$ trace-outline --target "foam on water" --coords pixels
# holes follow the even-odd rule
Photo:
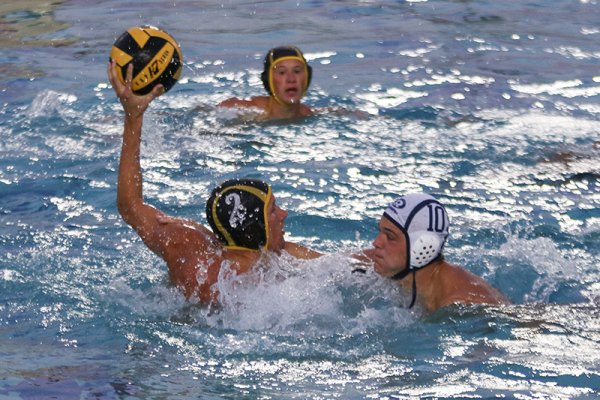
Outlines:
[[[208,317],[208,322],[213,325],[217,321],[225,328],[240,330],[270,331],[275,333],[296,334],[306,337],[334,334],[342,330],[351,335],[365,330],[374,328],[381,323],[400,326],[414,319],[407,311],[401,317],[393,315],[400,310],[392,299],[399,295],[397,288],[385,281],[372,276],[352,275],[352,264],[347,255],[333,254],[320,259],[308,262],[299,262],[286,257],[266,261],[265,270],[260,269],[246,275],[223,280],[218,284],[220,308],[216,315]],[[363,304],[353,303],[359,298]]]

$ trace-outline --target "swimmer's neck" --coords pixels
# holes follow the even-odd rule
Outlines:
[[[433,282],[437,281],[438,277],[446,267],[446,264],[443,259],[438,259],[423,267],[416,270],[415,275],[416,282],[418,289],[418,296],[421,298],[429,298],[433,293],[435,289],[434,288]],[[400,283],[403,287],[410,288],[412,285],[412,276],[410,274],[400,281]]]
[[[441,272],[443,275],[443,270],[446,269],[446,264],[443,259],[439,259],[432,262],[424,267],[417,270],[415,275],[416,279],[417,286],[422,298],[430,298],[434,293],[436,289],[433,283],[434,282],[438,281]]]
[[[265,252],[263,251],[224,248],[223,255],[225,259],[231,262],[231,268],[236,271],[237,274],[249,272],[255,264],[257,264]]]
[[[277,101],[273,96],[269,96],[269,100],[267,110],[268,117],[271,119],[291,119],[298,118],[303,116],[301,109],[302,103],[300,102],[292,104],[288,104]]]

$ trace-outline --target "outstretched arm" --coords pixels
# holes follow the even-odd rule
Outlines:
[[[251,101],[253,100],[247,100],[236,98],[229,98],[219,103],[218,106],[221,107],[231,108],[236,107],[252,107],[257,106]]]
[[[314,259],[323,256],[323,254],[298,244],[290,242],[285,242],[285,250],[291,255],[297,258],[302,259]]]

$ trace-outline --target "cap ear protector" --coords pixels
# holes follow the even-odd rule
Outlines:
[[[435,259],[441,252],[444,242],[440,239],[438,235],[427,231],[417,231],[409,234],[410,252],[410,261],[409,268],[421,268],[425,266]]]
[[[266,90],[276,101],[281,102],[279,98],[275,95],[273,80],[273,71],[277,63],[291,59],[300,61],[304,65],[306,74],[306,82],[302,94],[305,94],[311,82],[312,76],[312,67],[308,64],[301,51],[297,47],[291,46],[282,46],[280,47],[276,47],[268,51],[265,57],[263,65],[263,70],[261,74],[261,79]]]

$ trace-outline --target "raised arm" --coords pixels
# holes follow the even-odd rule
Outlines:
[[[162,93],[162,86],[157,85],[150,94],[142,96],[135,95],[131,90],[132,70],[132,64],[128,67],[125,85],[118,79],[114,61],[110,61],[107,72],[110,81],[124,109],[124,127],[122,148],[119,165],[118,178],[117,201],[118,209],[124,221],[136,231],[150,249],[157,253],[162,253],[160,246],[153,238],[153,234],[156,222],[162,216],[162,212],[144,202],[142,188],[142,175],[140,161],[140,151],[143,119],[144,113],[153,99]]]
[[[134,229],[150,249],[165,259],[171,269],[174,265],[169,261],[177,257],[176,251],[180,253],[203,248],[210,244],[212,236],[204,226],[195,222],[176,218],[172,218],[144,201],[142,186],[142,174],[140,162],[140,153],[143,119],[144,113],[153,99],[161,95],[164,91],[162,85],[157,85],[149,94],[142,96],[136,95],[131,91],[132,65],[128,68],[125,85],[118,78],[114,62],[109,62],[108,69],[108,77],[125,111],[123,139],[118,175],[117,203],[118,209],[124,221]]]

